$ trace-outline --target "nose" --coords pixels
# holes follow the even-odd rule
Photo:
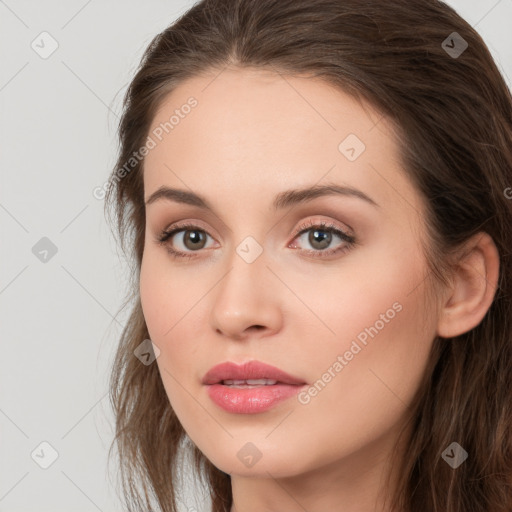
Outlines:
[[[282,320],[281,295],[279,291],[280,282],[267,266],[268,262],[263,253],[253,262],[248,263],[234,251],[234,255],[230,258],[228,270],[212,292],[213,305],[210,320],[212,327],[217,333],[232,339],[241,340],[251,337],[266,337],[278,331],[281,327]]]

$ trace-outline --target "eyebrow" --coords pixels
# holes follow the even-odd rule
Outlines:
[[[276,196],[272,204],[274,210],[284,209],[286,207],[310,201],[318,197],[335,195],[339,195],[347,197],[355,197],[360,199],[375,207],[380,208],[380,205],[363,192],[355,188],[347,186],[342,186],[335,184],[326,184],[305,188],[288,190],[281,192]],[[215,211],[204,197],[193,192],[162,186],[151,194],[145,202],[146,206],[151,204],[159,200],[167,200],[199,207],[206,210]]]

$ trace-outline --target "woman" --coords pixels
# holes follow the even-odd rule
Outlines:
[[[117,352],[111,390],[123,484],[128,510],[176,511],[182,453],[192,448],[197,472],[206,476],[213,512],[299,511],[510,512],[512,508],[512,341],[511,337],[512,97],[481,37],[445,3],[431,0],[356,1],[312,0],[203,0],[152,41],[127,92],[119,129],[120,151],[106,199],[115,211],[122,246],[133,248],[135,302]]]

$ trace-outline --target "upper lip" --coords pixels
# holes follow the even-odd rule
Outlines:
[[[278,368],[259,361],[252,360],[241,365],[238,365],[232,362],[225,362],[212,367],[205,375],[202,380],[202,384],[208,385],[220,383],[225,380],[271,379],[275,380],[279,383],[294,385],[301,385],[306,383],[299,378],[290,375]]]

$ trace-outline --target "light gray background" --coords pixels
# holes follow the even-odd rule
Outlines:
[[[46,1],[0,0],[0,159],[0,257],[0,321],[1,331],[0,386],[0,512],[121,511],[112,483],[117,472],[113,463],[110,481],[105,460],[112,437],[112,423],[107,392],[107,381],[113,352],[127,315],[117,314],[127,286],[127,267],[111,236],[103,215],[103,201],[96,199],[91,191],[105,182],[117,156],[116,130],[122,96],[149,41],[194,3],[187,1]],[[510,88],[512,73],[512,0],[453,0],[448,2],[483,36]],[[51,56],[44,60],[30,46],[43,30],[49,32],[60,46]],[[42,237],[48,237],[57,248],[57,253],[43,264],[31,250]],[[33,460],[44,461],[51,453],[41,442],[48,442],[58,453],[58,459],[45,470]],[[197,504],[187,497],[184,510]]]

